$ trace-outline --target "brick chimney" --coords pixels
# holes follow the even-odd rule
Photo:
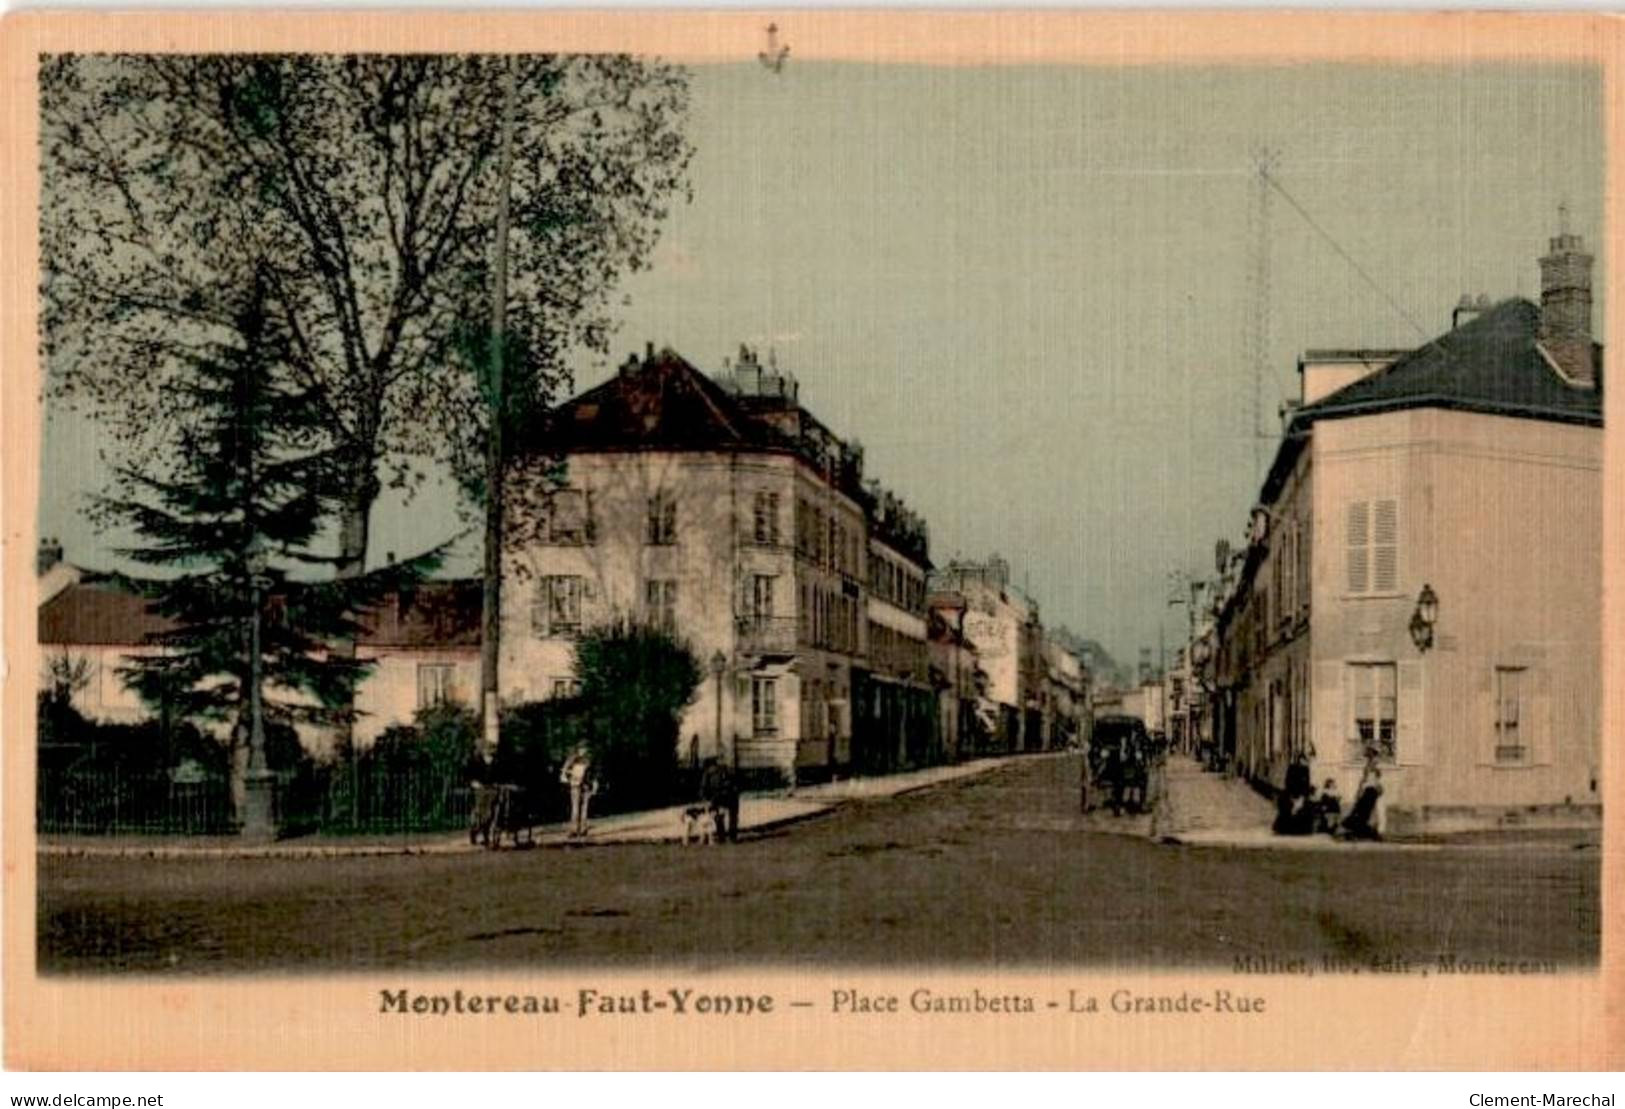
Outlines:
[[[1541,309],[1540,342],[1548,357],[1573,384],[1590,388],[1596,385],[1597,372],[1595,347],[1591,332],[1592,300],[1591,277],[1593,256],[1586,252],[1583,238],[1568,231],[1566,207],[1562,207],[1559,235],[1551,239],[1549,253],[1539,259],[1541,274]]]

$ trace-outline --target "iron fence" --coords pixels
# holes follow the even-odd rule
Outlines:
[[[274,798],[276,822],[283,836],[314,833],[387,835],[455,830],[468,827],[473,805],[472,791],[462,776],[431,769],[363,768],[316,768],[277,777]],[[117,766],[40,772],[36,796],[36,828],[41,835],[229,835],[237,825],[230,784],[224,777],[211,776],[199,781],[179,781],[167,772],[131,772]]]

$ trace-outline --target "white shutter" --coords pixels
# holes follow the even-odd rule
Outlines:
[[[1319,757],[1334,763],[1345,761],[1348,753],[1348,738],[1347,706],[1349,702],[1347,686],[1349,680],[1348,668],[1338,661],[1320,661],[1315,664],[1316,682],[1313,726],[1316,736],[1316,746]]]
[[[1422,662],[1417,661],[1398,662],[1397,692],[1396,762],[1401,765],[1423,765],[1427,763],[1424,691]]]
[[[1369,587],[1369,502],[1350,502],[1347,509],[1346,526],[1347,587],[1350,593],[1365,593]]]
[[[1398,589],[1398,525],[1397,502],[1391,499],[1375,501],[1375,518],[1373,552],[1374,569],[1372,587],[1375,592],[1388,594]]]

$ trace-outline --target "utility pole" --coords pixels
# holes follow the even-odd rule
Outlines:
[[[1271,215],[1272,173],[1280,161],[1279,151],[1259,146],[1252,153],[1255,170],[1249,211],[1250,231],[1248,275],[1250,306],[1246,349],[1252,377],[1246,435],[1251,439],[1255,482],[1263,479],[1264,443],[1270,436],[1263,424],[1263,397],[1265,368],[1270,356],[1271,262],[1270,219]]]
[[[501,626],[501,582],[503,555],[503,483],[505,464],[503,425],[505,415],[504,366],[506,350],[506,311],[510,194],[511,190],[516,83],[513,57],[503,59],[503,88],[498,203],[492,289],[492,316],[489,343],[488,391],[489,421],[487,434],[485,527],[481,654],[481,755],[488,760],[495,754],[499,733],[499,670]]]

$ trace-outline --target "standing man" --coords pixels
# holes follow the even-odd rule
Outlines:
[[[561,771],[561,781],[568,788],[571,804],[571,830],[569,835],[574,838],[584,837],[587,833],[587,821],[589,800],[596,789],[591,760],[585,744],[577,746],[565,763]]]
[[[719,823],[719,834],[730,842],[737,842],[740,800],[738,785],[730,768],[721,759],[713,758],[707,762],[701,781],[701,800],[710,805],[717,814]]]

